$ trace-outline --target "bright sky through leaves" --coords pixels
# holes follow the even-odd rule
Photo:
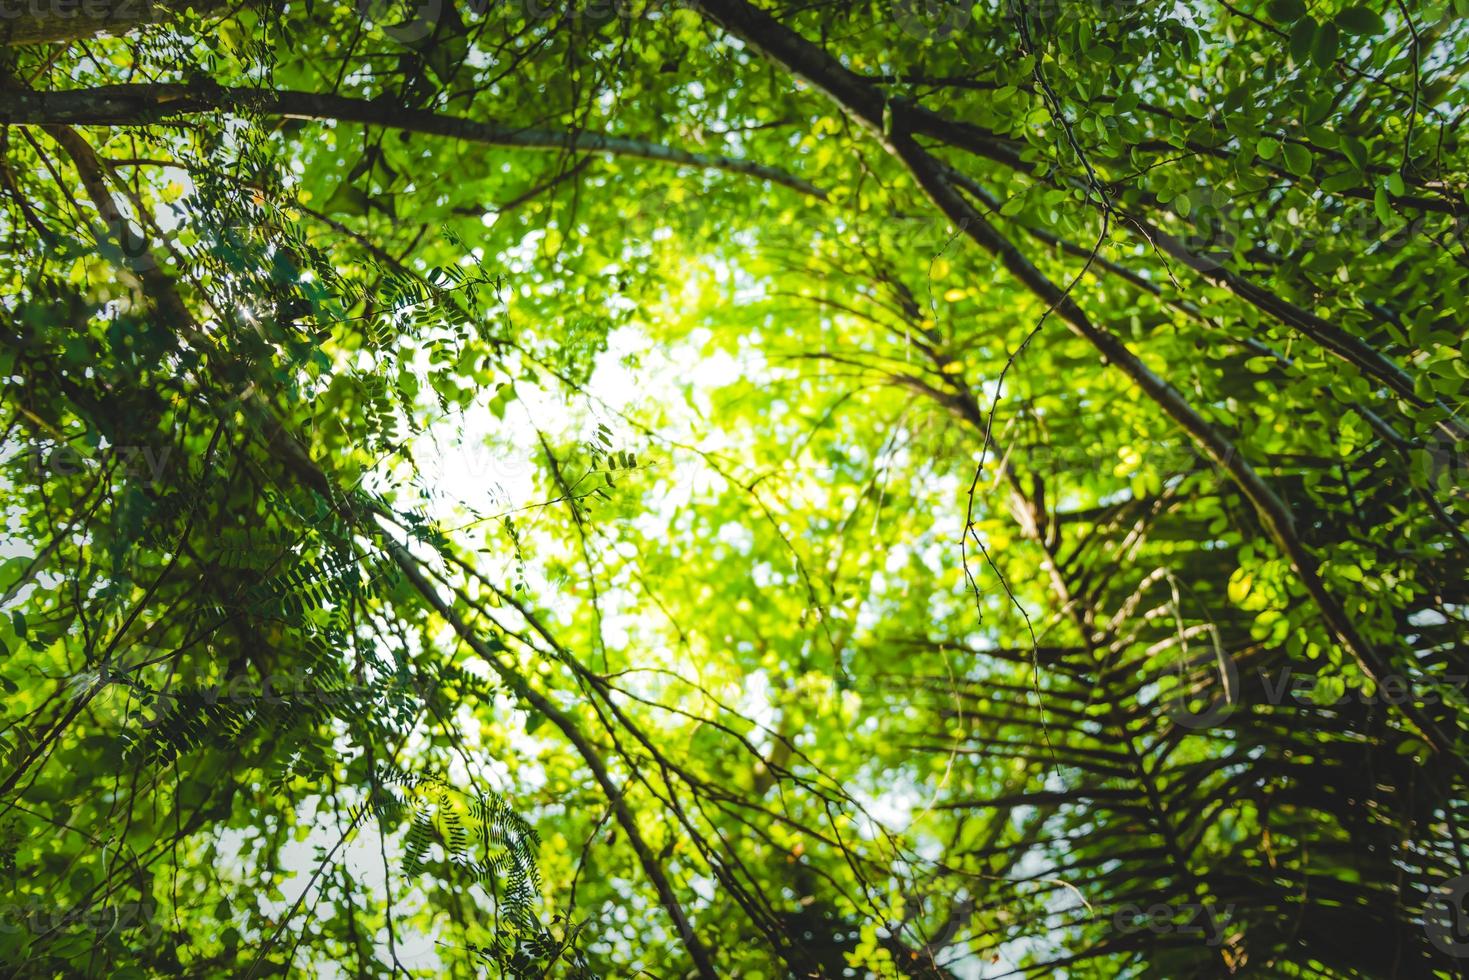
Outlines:
[[[771,0],[222,3],[96,0],[75,10],[36,4],[0,16],[0,305],[0,514],[0,972],[20,977],[1107,977],[1457,977],[1469,963],[1465,618],[1469,577],[1468,149],[1469,6],[1445,2],[1025,0],[795,4]]]

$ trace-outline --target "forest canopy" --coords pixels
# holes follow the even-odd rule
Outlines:
[[[1469,340],[1468,3],[1407,0],[877,0],[367,0],[228,5],[217,0],[32,0],[0,9],[0,425],[0,969],[16,977],[1266,977],[1401,978],[1469,976]]]

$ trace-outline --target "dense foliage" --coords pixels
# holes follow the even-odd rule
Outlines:
[[[0,962],[14,976],[1186,976],[1417,977],[1467,974],[1469,479],[1469,146],[1469,6],[1408,0],[849,2],[758,0],[224,4],[95,0],[7,9],[0,21],[0,209],[5,522],[0,563]]]

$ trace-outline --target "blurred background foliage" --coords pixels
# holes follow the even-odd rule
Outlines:
[[[746,4],[745,0],[230,4],[97,2],[7,12],[0,96],[4,545],[0,552],[0,961],[13,976],[1186,976],[1421,977],[1465,972],[1466,582],[1466,99],[1469,9],[1456,3],[1016,1]]]

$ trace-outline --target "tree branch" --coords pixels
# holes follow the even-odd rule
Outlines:
[[[1362,636],[1320,578],[1317,561],[1297,534],[1290,509],[1223,434],[1201,417],[1174,386],[1148,368],[1118,337],[1093,322],[1070,296],[1049,279],[960,194],[947,177],[948,168],[913,139],[914,126],[896,119],[894,107],[877,91],[814,44],[742,0],[693,0],[694,7],[773,61],[805,78],[876,137],[891,155],[901,161],[932,202],[962,233],[996,257],[1007,271],[1068,324],[1074,334],[1088,341],[1107,361],[1117,366],[1194,441],[1203,453],[1231,477],[1251,503],[1266,532],[1292,566],[1330,631],[1355,658],[1365,674],[1379,684],[1392,673],[1389,662]],[[1411,703],[1400,703],[1402,714],[1432,747],[1457,765],[1464,765],[1453,749],[1453,740]]]
[[[141,125],[215,111],[293,119],[346,122],[446,137],[469,143],[544,151],[602,153],[700,169],[722,171],[771,182],[810,197],[826,199],[826,192],[805,180],[780,169],[729,155],[699,153],[648,141],[584,131],[521,128],[406,107],[384,100],[366,100],[328,94],[229,87],[203,84],[118,84],[87,89],[41,92],[14,90],[0,92],[0,124]]]

